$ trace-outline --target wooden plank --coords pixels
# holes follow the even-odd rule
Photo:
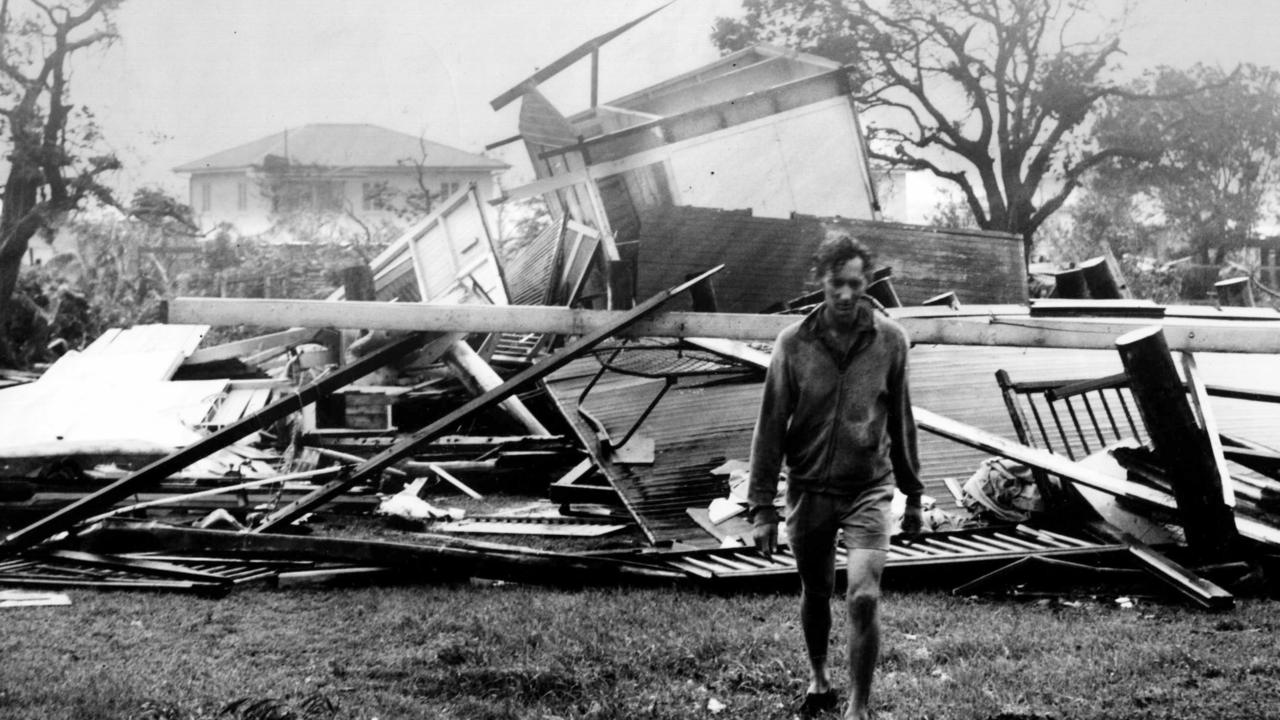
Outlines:
[[[913,414],[920,428],[941,436],[987,452],[1015,460],[1110,494],[1162,506],[1170,498],[1167,494],[1083,467],[1063,456],[1044,450],[1023,445],[978,428],[968,425],[915,406]]]
[[[460,340],[451,347],[444,357],[446,361],[459,375],[472,391],[478,394],[502,385],[502,378],[466,342]],[[550,436],[551,434],[518,397],[511,396],[498,405],[533,436]]]
[[[601,522],[594,519],[572,518],[475,517],[454,521],[430,523],[431,532],[542,536],[553,537],[599,537],[618,532],[630,526],[629,522],[617,523]]]
[[[465,494],[473,499],[483,499],[482,495],[474,490],[442,468],[440,464],[436,463],[429,463],[428,466],[437,476],[445,480]]]
[[[210,497],[273,484],[278,484],[290,481],[328,476],[341,472],[342,468],[331,467],[260,479],[227,486],[221,486],[204,490],[145,501],[114,509],[86,519],[85,523],[94,522],[114,516],[146,508],[167,505],[181,505],[198,498]]]
[[[28,607],[41,606],[65,606],[71,604],[70,597],[62,593],[40,592],[17,590],[0,590],[0,608]]]
[[[905,308],[889,313],[904,327],[915,344],[974,345],[1100,349],[1113,350],[1115,338],[1133,329],[1154,324],[1164,328],[1169,349],[1185,351],[1233,352],[1280,354],[1280,324],[1275,320],[1221,320],[1167,316],[1161,319],[1122,317],[1029,317],[1024,306],[966,306],[962,312],[938,315],[939,308]],[[615,322],[623,312],[537,306],[432,305],[419,303],[380,303],[212,298],[177,298],[171,301],[170,316],[181,321],[214,324],[265,324],[362,329],[548,333],[580,336]],[[685,337],[772,341],[783,328],[796,321],[795,316],[730,313],[697,313],[672,311],[636,323],[620,337]]]
[[[183,365],[193,365],[239,358],[271,348],[296,345],[312,341],[316,337],[318,330],[310,328],[296,328],[196,350],[184,360]]]
[[[192,529],[156,524],[108,526],[85,538],[86,546],[96,543],[124,550],[162,547],[171,552],[230,553],[278,558],[307,559],[330,563],[387,567],[414,572],[435,580],[453,580],[480,577],[542,585],[573,585],[668,584],[683,577],[673,572],[619,559],[538,550],[521,546],[468,540],[437,534],[416,534],[414,542],[405,542]]]
[[[1222,492],[1222,502],[1229,508],[1235,508],[1234,483],[1227,466],[1217,421],[1211,407],[1205,383],[1192,353],[1182,353],[1182,361],[1190,403],[1202,430],[1208,441],[1213,463]]]
[[[1009,458],[1110,495],[1127,499],[1155,509],[1174,511],[1177,506],[1173,496],[1162,491],[1105,474],[1044,450],[1025,446],[977,428],[931,412],[917,406],[912,410],[918,425],[923,429],[987,452]],[[1253,541],[1280,548],[1280,528],[1242,516],[1235,516],[1235,525],[1241,535]]]
[[[1249,389],[1216,385],[1207,385],[1206,390],[1210,396],[1228,398],[1248,400],[1260,402],[1280,403],[1280,393],[1261,390]]]
[[[250,402],[257,391],[252,389],[237,389],[231,388],[225,391],[214,409],[212,415],[202,424],[203,426],[222,427],[238,420],[243,416]]]
[[[41,553],[44,558],[78,563],[106,569],[117,570],[174,580],[208,583],[225,583],[226,579],[219,575],[193,569],[174,563],[109,555],[105,555],[69,550],[53,550]]]
[[[300,570],[281,572],[276,575],[276,586],[280,588],[307,587],[349,583],[356,580],[367,582],[386,580],[394,578],[403,579],[406,575],[402,572],[394,572],[386,567],[341,567]]]
[[[610,31],[595,37],[548,64],[523,81],[500,95],[489,103],[496,112],[541,83],[553,77],[583,58],[589,56],[605,44],[669,5],[670,1]]]
[[[213,594],[223,592],[226,588],[225,584],[187,581],[154,579],[150,580],[108,579],[103,580],[0,575],[0,583],[10,586],[57,589],[97,589],[170,590]]]
[[[296,392],[273,403],[255,415],[243,419],[195,443],[153,463],[62,509],[6,536],[0,544],[0,555],[26,548],[67,529],[124,499],[135,491],[186,467],[192,463],[243,438],[360,377],[418,349],[429,336],[421,333],[414,333],[372,353],[364,358],[305,386]]]
[[[588,334],[513,376],[501,385],[471,400],[355,468],[349,476],[334,482],[287,506],[269,514],[254,528],[254,532],[262,532],[287,525],[302,515],[339,494],[352,485],[372,477],[386,467],[411,454],[421,446],[442,435],[459,421],[479,410],[505,399],[527,384],[549,375],[605,340],[638,321],[676,295],[719,271],[724,266],[718,266],[692,279],[658,294],[625,313],[613,323]]]
[[[1089,522],[1089,527],[1097,534],[1125,544],[1143,568],[1181,594],[1202,607],[1212,610],[1226,610],[1234,606],[1234,599],[1231,593],[1191,571],[1132,536],[1105,522],[1099,520]]]

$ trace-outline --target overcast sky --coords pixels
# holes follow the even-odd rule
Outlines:
[[[312,123],[373,123],[478,153],[487,144],[515,134],[518,102],[494,113],[487,102],[575,46],[662,4],[662,0],[159,0],[127,0],[117,17],[122,40],[108,51],[83,60],[73,78],[73,99],[93,109],[107,138],[127,166],[118,183],[125,191],[139,184],[159,184],[185,198],[185,178],[169,171],[176,165],[285,129]],[[1132,29],[1122,40],[1130,65],[1256,62],[1280,67],[1280,3],[1275,0],[1141,0]],[[715,17],[740,13],[741,0],[680,0],[605,47],[601,55],[601,100],[606,100],[704,64],[718,56],[708,37]],[[544,85],[544,92],[568,115],[588,105],[589,61]],[[1117,6],[1123,0],[1096,0],[1103,7]],[[530,179],[513,176],[508,185]],[[506,152],[524,152],[515,143]]]

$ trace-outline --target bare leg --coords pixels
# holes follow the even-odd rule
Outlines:
[[[869,700],[874,671],[880,648],[879,602],[881,577],[887,554],[882,550],[850,549],[848,553],[848,574],[847,603],[850,622],[848,649],[850,699],[845,716],[847,720],[863,720],[869,717]]]
[[[835,580],[836,534],[837,528],[829,517],[820,512],[815,520],[809,513],[814,512],[803,496],[799,503],[791,508],[793,521],[788,525],[791,547],[796,559],[796,566],[801,582],[801,625],[811,668],[811,679],[807,692],[811,694],[825,693],[832,690],[827,668],[827,660],[832,621],[831,602]]]
[[[806,647],[811,668],[811,679],[807,692],[811,694],[824,693],[830,690],[830,681],[827,669],[827,657],[832,620],[829,596],[818,596],[806,589],[802,589],[801,598],[801,623]]]

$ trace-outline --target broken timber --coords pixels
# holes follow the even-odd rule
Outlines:
[[[30,547],[106,509],[140,489],[188,466],[192,463],[257,431],[353,381],[418,349],[431,335],[424,333],[414,333],[298,390],[295,394],[281,398],[253,415],[244,418],[166,457],[156,461],[98,491],[6,536],[0,544],[0,555]],[[445,341],[452,342],[454,336],[443,336]]]
[[[724,266],[718,266],[688,281],[655,295],[629,311],[615,315],[615,321],[589,333],[513,376],[498,387],[493,388],[419,430],[353,469],[350,475],[330,483],[287,506],[270,513],[254,528],[254,532],[267,532],[287,525],[355,484],[371,477],[414,452],[417,448],[443,434],[458,422],[479,410],[506,399],[523,386],[548,375],[627,327],[635,323],[673,297],[719,271]],[[383,308],[394,307],[390,304],[381,304]]]
[[[1229,592],[1180,565],[1139,540],[1104,521],[1089,522],[1089,528],[1099,536],[1127,545],[1130,552],[1146,571],[1192,601],[1209,610],[1225,610],[1234,606],[1234,598]]]
[[[1092,316],[1079,314],[1090,307],[1086,303],[1067,315],[1050,309],[1033,315],[1025,306],[967,306],[959,311],[936,307],[890,309],[889,314],[903,326],[915,344],[990,345],[1114,350],[1114,338],[1140,327],[1157,324],[1163,328],[1170,350],[1280,354],[1280,314],[1270,313],[1246,317],[1215,311],[1197,315],[1151,305],[1156,316],[1094,309]],[[172,322],[215,324],[265,324],[381,330],[428,330],[440,332],[514,332],[583,335],[616,323],[626,312],[537,306],[437,305],[420,303],[348,302],[210,298],[174,298],[169,307]],[[624,337],[682,337],[770,341],[797,317],[790,315],[679,312],[671,311],[641,320],[617,335]]]
[[[566,585],[667,584],[684,579],[682,573],[616,558],[568,554],[497,543],[468,541],[440,535],[420,534],[414,543],[260,533],[249,533],[185,528],[149,523],[98,527],[79,538],[81,549],[93,552],[131,552],[162,549],[168,553],[196,553],[231,554],[238,557],[260,557],[316,560],[395,569],[402,574],[411,573],[424,580],[453,581],[476,577],[541,585]]]
[[[1172,495],[1161,490],[1103,473],[1046,450],[1027,446],[914,405],[913,414],[920,428],[963,444],[1022,463],[1096,490],[1141,504],[1150,509],[1176,512],[1177,504]],[[1237,515],[1235,525],[1241,537],[1273,547],[1280,546],[1280,529],[1255,520]]]
[[[1136,330],[1117,339],[1116,344],[1129,379],[1129,386],[1161,463],[1166,467],[1174,492],[1189,547],[1203,559],[1217,558],[1229,553],[1236,540],[1236,530],[1231,509],[1224,501],[1222,478],[1206,433],[1198,426],[1184,386],[1160,329],[1156,327]]]

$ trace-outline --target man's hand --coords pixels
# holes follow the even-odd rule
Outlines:
[[[755,508],[752,517],[753,526],[752,535],[755,546],[764,557],[769,558],[777,550],[778,538],[778,512],[771,506]]]
[[[921,534],[924,523],[923,511],[921,505],[908,502],[904,510],[901,522],[901,530],[904,535],[912,536]]]

